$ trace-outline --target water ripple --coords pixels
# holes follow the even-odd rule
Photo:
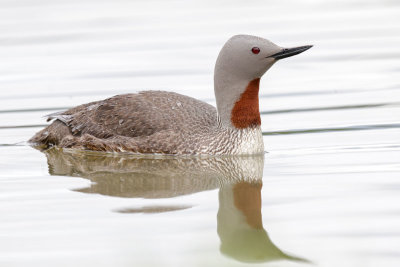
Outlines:
[[[279,135],[300,134],[316,133],[331,132],[356,131],[369,130],[385,129],[400,128],[400,123],[394,124],[385,124],[365,125],[361,125],[342,127],[323,128],[305,129],[286,130],[282,131],[277,131],[263,132],[263,135]]]

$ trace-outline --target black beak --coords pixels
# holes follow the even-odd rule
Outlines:
[[[311,45],[306,45],[308,46],[304,46],[292,48],[286,48],[282,50],[282,51],[267,57],[268,58],[272,57],[273,58],[277,60],[293,56],[301,53],[311,48],[313,46]]]

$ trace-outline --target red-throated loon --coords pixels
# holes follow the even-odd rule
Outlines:
[[[247,35],[235,35],[227,41],[220,52],[216,63],[214,75],[214,86],[217,108],[203,102],[190,97],[171,92],[157,91],[145,91],[134,94],[119,95],[103,100],[81,105],[63,112],[48,115],[49,120],[55,119],[53,123],[33,136],[28,142],[46,147],[55,146],[97,151],[193,155],[207,154],[212,155],[222,155],[257,154],[264,153],[258,95],[260,78],[277,60],[295,55],[303,52],[313,46],[304,46],[286,49],[282,48],[267,40],[259,37]]]

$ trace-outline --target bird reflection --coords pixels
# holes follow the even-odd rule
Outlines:
[[[47,157],[50,174],[86,178],[93,182],[90,187],[79,189],[75,191],[121,197],[134,198],[169,198],[219,188],[219,208],[217,218],[217,230],[221,243],[220,250],[225,255],[242,262],[263,262],[278,260],[307,261],[300,258],[288,255],[273,244],[263,226],[261,210],[262,206],[261,196],[264,156],[209,157],[205,158],[195,157],[151,157],[147,156],[117,155],[92,152],[74,151],[66,151],[61,149],[54,148],[44,151]],[[122,213],[141,212],[158,212],[171,211],[189,208],[191,206],[153,207],[126,209],[117,211]]]
[[[231,183],[226,183],[219,189],[219,209],[217,218],[218,220],[217,228],[221,243],[220,249],[222,253],[230,257],[243,262],[262,262],[283,259],[296,261],[307,262],[306,260],[285,253],[273,244],[263,226],[262,222],[261,205],[262,207],[261,196],[262,181],[261,180],[247,181],[239,181]]]

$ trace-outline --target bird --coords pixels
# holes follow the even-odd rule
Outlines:
[[[299,54],[311,48],[313,45],[308,45],[290,48],[283,48],[266,39],[251,35],[235,35],[224,44],[216,60],[214,72],[214,90],[216,101],[216,107],[191,97],[172,92],[162,91],[141,91],[137,93],[117,95],[103,100],[80,105],[65,111],[48,114],[47,119],[51,124],[34,135],[28,142],[32,145],[43,150],[53,147],[110,152],[126,152],[138,154],[199,155],[251,155],[264,153],[259,106],[259,87],[261,78],[271,66],[279,60]]]

